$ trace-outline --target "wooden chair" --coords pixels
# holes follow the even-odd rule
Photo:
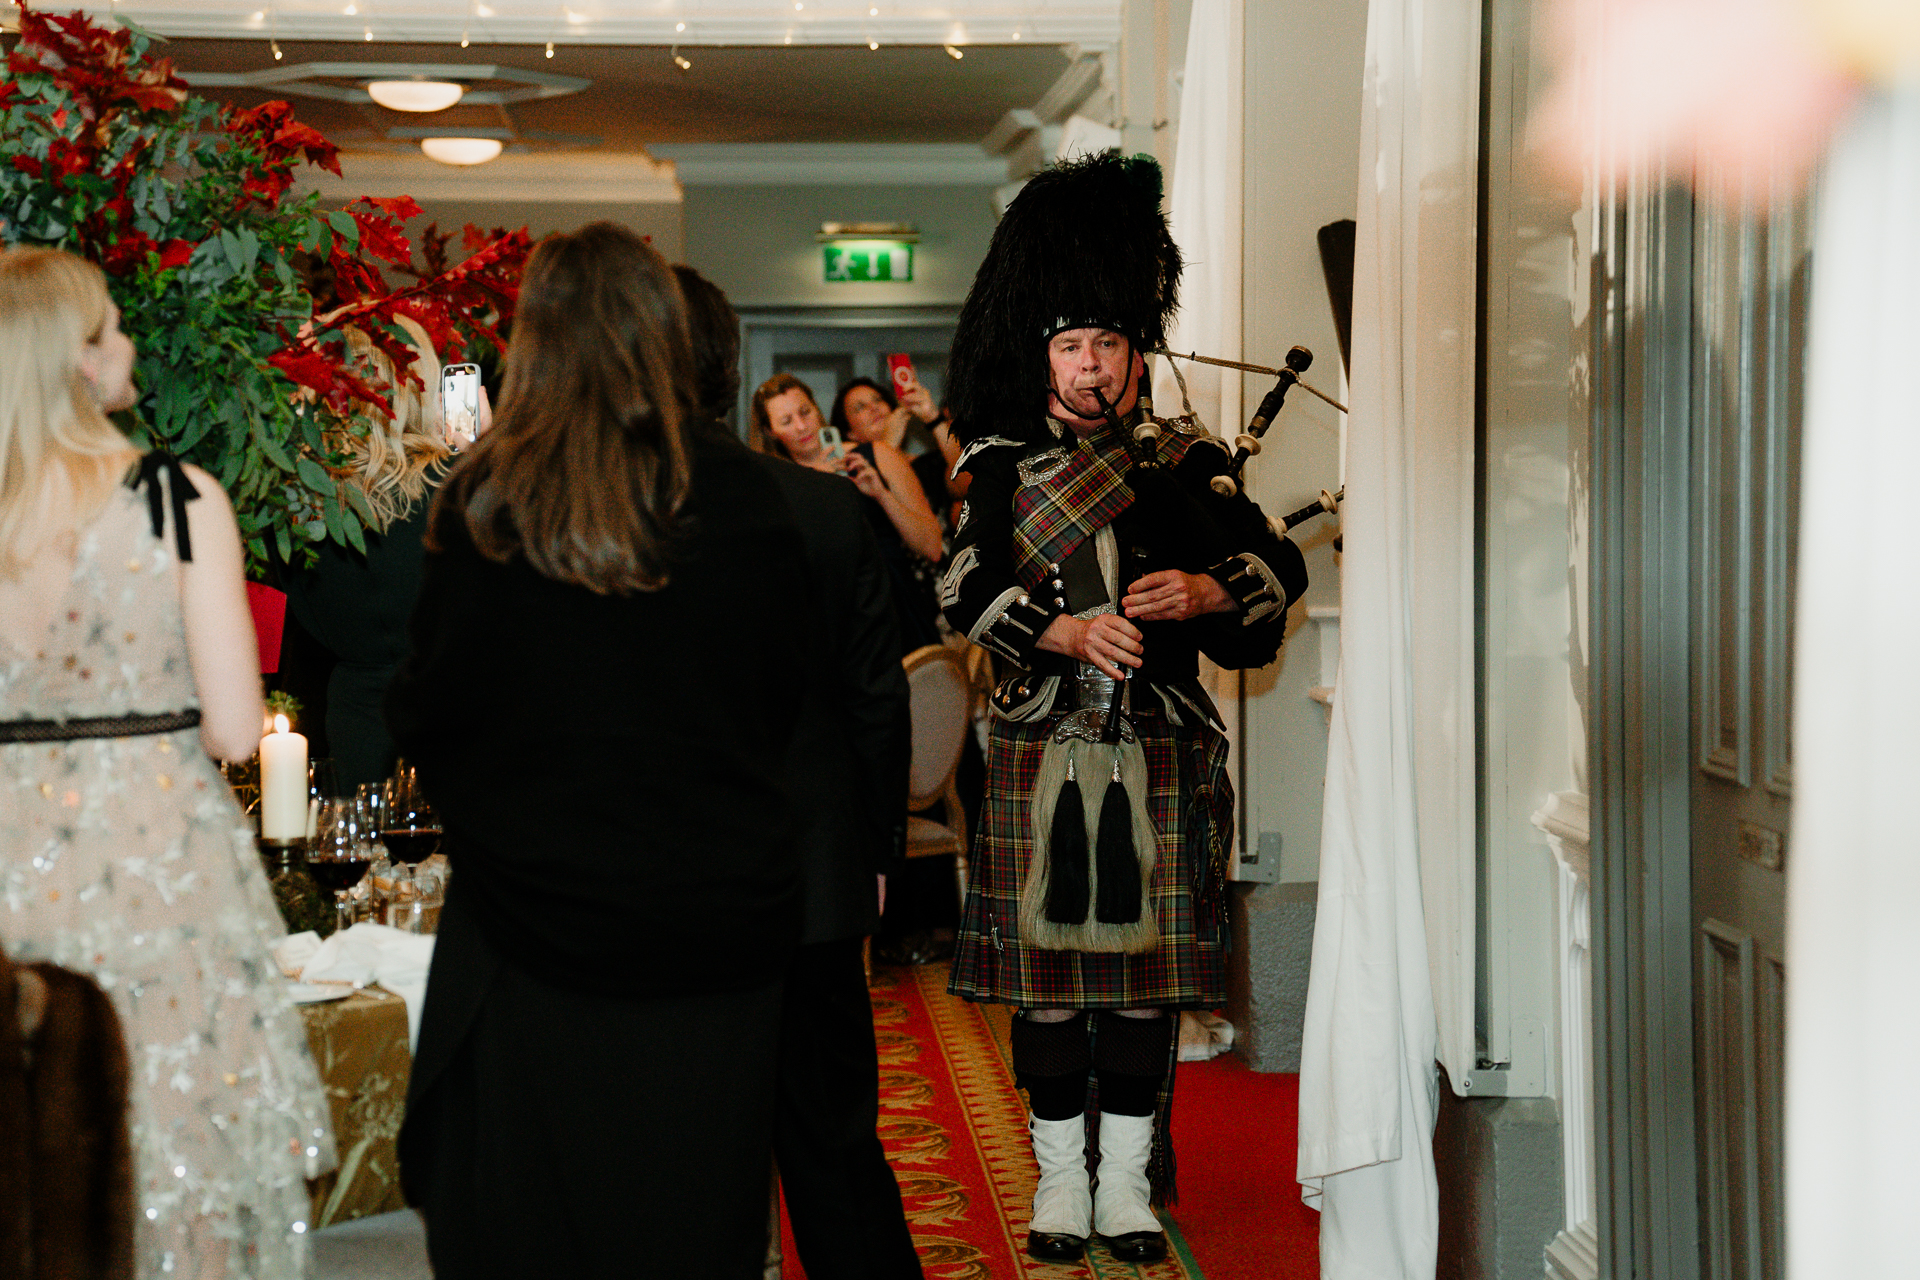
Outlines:
[[[968,843],[965,816],[954,781],[966,734],[971,732],[977,687],[963,656],[950,646],[935,644],[916,649],[902,660],[910,688],[912,746],[907,805],[906,855],[910,858],[954,854],[957,889],[964,905],[968,868]],[[937,802],[944,802],[944,823],[918,816]]]

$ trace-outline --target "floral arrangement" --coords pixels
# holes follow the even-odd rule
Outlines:
[[[22,10],[19,42],[0,73],[0,243],[63,247],[100,265],[139,354],[140,403],[124,424],[138,442],[177,453],[213,473],[232,498],[253,573],[264,572],[271,560],[304,564],[323,540],[363,549],[365,530],[379,527],[358,486],[344,483],[347,434],[366,431],[368,406],[390,407],[389,386],[366,380],[350,363],[344,328],[357,326],[391,357],[401,377],[418,386],[414,355],[394,317],[407,314],[428,330],[442,359],[464,359],[480,343],[504,349],[498,329],[511,318],[529,236],[466,228],[464,261],[446,263],[448,236],[430,228],[420,265],[402,225],[421,211],[410,198],[356,200],[340,211],[321,208],[318,195],[293,196],[294,167],[307,162],[339,175],[337,149],[280,101],[241,111],[195,96],[153,47],[162,41],[125,20],[106,28],[79,14],[49,15]],[[389,287],[387,272],[413,282]]]

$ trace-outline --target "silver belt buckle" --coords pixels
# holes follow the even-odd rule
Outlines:
[[[1079,663],[1075,675],[1076,709],[1064,716],[1054,730],[1053,741],[1062,742],[1075,738],[1089,742],[1098,742],[1103,735],[1107,714],[1117,682],[1090,664]],[[1130,721],[1125,713],[1130,710],[1130,690],[1123,686],[1120,690],[1122,715],[1118,724],[1122,739],[1130,743],[1136,740]]]

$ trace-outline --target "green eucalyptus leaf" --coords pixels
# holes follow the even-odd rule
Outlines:
[[[345,541],[355,550],[363,555],[367,552],[361,522],[353,517],[352,513],[344,513],[339,522],[345,534]],[[350,491],[354,486],[344,487]]]
[[[297,474],[310,490],[325,497],[330,497],[334,494],[336,486],[333,479],[326,470],[310,457],[302,455],[297,459]]]

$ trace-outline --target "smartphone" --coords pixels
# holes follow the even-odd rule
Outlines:
[[[441,378],[441,396],[444,434],[449,446],[456,452],[475,442],[480,430],[479,407],[481,380],[479,365],[472,363],[455,363],[443,367]]]
[[[844,447],[840,430],[831,424],[820,427],[819,442],[829,457],[837,460],[844,455]]]
[[[887,362],[893,387],[896,395],[903,394],[917,384],[918,380],[910,356],[904,353],[887,355]]]

